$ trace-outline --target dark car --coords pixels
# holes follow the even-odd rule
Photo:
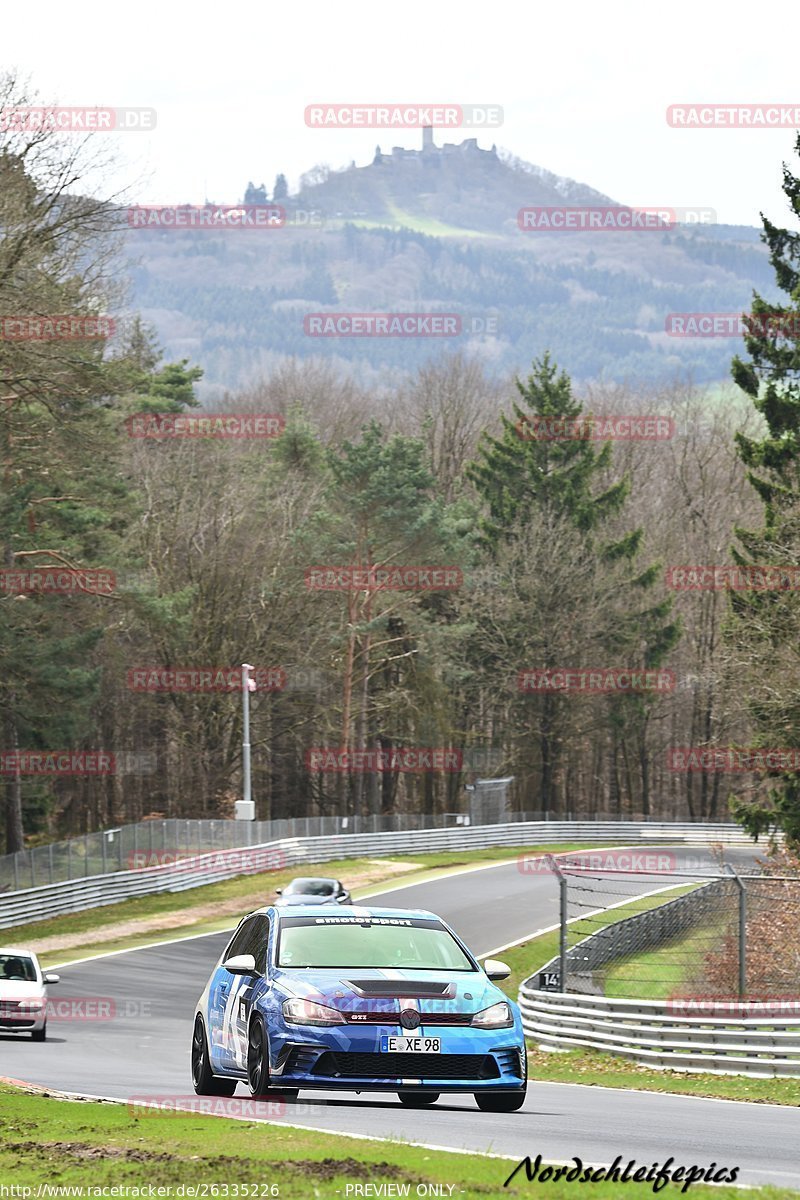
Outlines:
[[[301,877],[293,879],[284,889],[275,889],[279,899],[274,902],[276,907],[292,906],[307,904],[320,904],[351,903],[350,893],[345,889],[339,880],[324,878]]]

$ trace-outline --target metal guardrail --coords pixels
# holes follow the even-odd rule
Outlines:
[[[196,855],[185,861],[76,879],[27,889],[0,893],[0,930],[58,915],[111,904],[137,896],[181,891],[245,874],[259,873],[282,866],[306,865],[355,856],[380,856],[440,850],[457,850],[564,842],[621,843],[645,839],[645,844],[660,839],[693,844],[720,842],[751,844],[751,838],[736,824],[704,825],[676,823],[573,821],[511,822],[493,826],[458,826],[445,829],[407,830],[282,839],[255,846],[234,848]]]
[[[772,1003],[738,1001],[735,1009],[747,1015],[732,1018],[730,1003],[713,1004],[700,1016],[676,1016],[674,1002],[634,1000],[541,991],[529,986],[527,981],[520,986],[519,999],[526,1034],[546,1050],[566,1050],[585,1047],[610,1053],[656,1068],[719,1074],[744,1074],[759,1077],[800,1076],[800,999]]]

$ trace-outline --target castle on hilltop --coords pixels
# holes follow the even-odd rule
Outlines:
[[[492,145],[491,150],[482,150],[477,143],[477,138],[469,138],[459,143],[446,143],[440,147],[435,146],[433,139],[433,126],[424,126],[422,132],[422,150],[409,150],[402,147],[393,147],[390,153],[384,154],[378,144],[372,165],[378,166],[401,161],[413,162],[425,166],[440,166],[443,161],[466,157],[475,160],[480,156],[497,159],[496,144]]]

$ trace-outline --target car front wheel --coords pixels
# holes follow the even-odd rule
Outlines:
[[[45,1022],[40,1030],[33,1030],[31,1033],[31,1037],[33,1041],[41,1042],[46,1040],[47,1034],[47,1023]]]
[[[248,1040],[247,1069],[249,1086],[252,1097],[277,1101],[294,1102],[297,1098],[299,1089],[293,1088],[278,1089],[270,1085],[269,1064],[269,1046],[263,1023],[257,1018],[251,1023]]]
[[[526,1096],[526,1090],[522,1089],[518,1091],[475,1093],[474,1096],[480,1111],[504,1113],[518,1111],[524,1104]]]
[[[217,1077],[211,1072],[204,1022],[199,1014],[195,1017],[191,1053],[191,1064],[193,1085],[196,1094],[232,1097],[236,1088],[236,1080]]]

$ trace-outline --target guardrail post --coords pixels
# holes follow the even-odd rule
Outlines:
[[[746,997],[746,935],[747,901],[745,882],[740,878],[734,867],[730,863],[724,864],[735,879],[738,889],[738,996],[742,998]]]
[[[560,896],[559,962],[559,991],[562,993],[566,992],[567,972],[567,880],[553,855],[548,854],[546,858],[551,868],[558,879]]]

